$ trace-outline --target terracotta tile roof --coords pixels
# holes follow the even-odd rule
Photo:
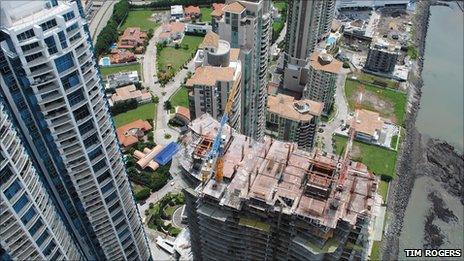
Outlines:
[[[240,14],[241,13],[246,9],[243,5],[238,2],[235,2],[227,5],[223,8],[223,12],[228,12]]]
[[[189,15],[199,15],[201,12],[199,6],[193,6],[191,5],[184,8],[184,14]]]
[[[128,62],[136,61],[136,57],[135,54],[130,51],[122,49],[112,50],[109,56],[110,58],[111,64],[127,63]]]
[[[219,17],[223,15],[223,9],[225,6],[225,4],[221,3],[213,3],[212,6],[213,11],[211,13],[212,16]]]
[[[176,109],[176,116],[179,116],[184,118],[189,121],[190,121],[190,112],[188,108],[181,106],[177,106]]]
[[[138,142],[138,138],[144,135],[145,132],[150,130],[153,128],[152,127],[149,122],[145,121],[139,119],[135,121],[122,126],[116,129],[116,131],[119,143],[124,147],[127,147],[132,145]]]
[[[311,55],[310,60],[310,66],[315,69],[331,73],[338,74],[340,71],[342,67],[343,63],[335,59],[331,56],[327,54],[318,53],[314,51]]]
[[[196,69],[194,75],[187,81],[186,86],[200,85],[211,86],[215,86],[217,81],[232,81],[234,74],[234,68],[230,67],[223,67],[203,66],[205,67],[200,67]]]
[[[208,48],[213,47],[217,49],[219,45],[219,35],[211,31],[205,35],[203,42],[200,44],[199,48]]]
[[[301,100],[295,101],[294,97],[281,94],[274,96],[268,96],[267,108],[269,112],[280,115],[280,117],[286,118],[295,121],[309,121],[315,116],[320,116],[323,108],[323,104],[315,101],[304,99],[306,100]]]
[[[151,149],[145,148],[143,152],[138,151],[138,150],[134,151],[134,157],[138,159],[137,163],[136,163],[140,168],[144,169],[147,167],[151,168],[154,172],[159,166],[159,164],[154,161],[154,157],[165,147],[162,145],[157,145],[155,148]]]
[[[359,109],[355,111],[356,120],[353,124],[355,131],[373,136],[376,132],[377,130],[381,130],[384,124],[384,122],[380,116],[379,113],[367,110],[361,109],[362,110]]]
[[[133,85],[134,84],[123,87],[115,89],[116,93],[111,96],[111,99],[114,103],[131,99],[135,99],[138,101],[145,101],[151,99],[151,94],[146,91],[137,90],[135,86]]]
[[[230,51],[230,61],[233,62],[237,62],[239,59],[240,49],[238,48],[231,48]]]
[[[143,45],[144,40],[147,36],[147,34],[146,33],[141,31],[139,27],[129,27],[124,30],[124,31],[122,35],[119,40],[118,45],[119,48],[124,48],[128,49],[136,47],[140,45]]]

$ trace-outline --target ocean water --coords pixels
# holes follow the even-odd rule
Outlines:
[[[422,134],[430,137],[439,138],[448,142],[461,152],[464,150],[464,79],[463,75],[464,69],[464,43],[463,24],[464,26],[463,12],[459,9],[455,3],[451,3],[451,7],[437,6],[431,7],[431,14],[426,42],[425,57],[424,66],[422,76],[424,81],[424,85],[422,89],[421,107],[417,116],[416,126]]]
[[[426,136],[439,138],[447,141],[462,152],[464,147],[464,127],[463,120],[464,110],[463,106],[464,95],[463,90],[464,86],[463,75],[464,70],[463,33],[463,13],[453,2],[451,7],[435,6],[431,7],[431,14],[426,42],[426,48],[423,75],[424,84],[421,105],[416,124],[419,131]],[[457,218],[457,222],[446,223],[436,217],[432,223],[440,229],[440,234],[447,235],[441,248],[458,249],[464,250],[464,238],[463,234],[464,212],[463,206],[458,199],[445,191],[438,182],[429,177],[419,177],[415,182],[405,215],[400,240],[399,260],[406,260],[404,249],[423,248],[424,228],[426,217],[432,206],[431,202],[427,199],[428,192],[434,191],[441,198],[448,209],[452,211]]]

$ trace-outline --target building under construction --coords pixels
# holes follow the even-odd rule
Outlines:
[[[205,163],[220,124],[207,113],[190,123],[190,130],[183,138],[183,145],[178,155],[183,173],[196,184],[196,189],[184,189],[187,204],[186,208],[191,237],[191,245],[195,260],[355,260],[366,259],[366,247],[368,240],[368,229],[371,219],[377,180],[362,163],[351,162],[346,166],[334,155],[298,150],[296,144],[283,142],[267,138],[262,142],[258,142],[238,133],[227,125],[221,130],[223,167],[220,180],[215,179],[217,169]]]

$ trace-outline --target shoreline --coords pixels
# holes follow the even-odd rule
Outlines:
[[[413,19],[413,28],[415,32],[411,39],[418,49],[419,53],[419,57],[416,64],[411,71],[408,81],[410,85],[408,92],[408,103],[406,119],[405,138],[403,142],[398,156],[396,169],[397,173],[397,178],[392,180],[391,185],[391,194],[390,199],[387,205],[387,215],[391,216],[391,220],[387,225],[381,247],[381,260],[397,260],[399,252],[399,240],[403,227],[403,221],[405,213],[409,203],[409,199],[416,179],[421,176],[429,176],[440,182],[442,186],[456,196],[463,196],[456,192],[456,186],[462,188],[463,181],[459,179],[459,171],[462,171],[464,163],[463,156],[458,154],[456,150],[446,142],[431,138],[425,138],[417,129],[415,125],[416,119],[420,106],[420,101],[422,93],[423,80],[421,76],[423,67],[426,40],[430,17],[430,7],[438,3],[434,1],[422,0],[416,2],[416,13]],[[434,177],[430,171],[437,160],[432,157],[438,155],[433,151],[446,150],[445,158],[448,156],[453,159],[453,165],[457,166],[457,173],[454,172],[448,173],[446,169],[440,166],[443,173],[442,176],[452,176],[454,184],[448,184],[448,180],[441,177]]]

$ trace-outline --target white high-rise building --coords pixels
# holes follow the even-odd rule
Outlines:
[[[0,244],[10,257],[17,260],[57,260],[61,259],[72,260],[83,260],[83,255],[75,244],[63,223],[55,207],[39,177],[6,112],[0,102],[0,218],[1,222],[0,229]],[[1,254],[0,259],[3,260]]]
[[[332,21],[334,17],[335,7],[335,0],[306,1],[305,0],[288,1],[287,29],[285,39],[284,62],[284,67],[283,88],[301,94],[308,80],[308,65],[310,54],[313,52],[316,45],[326,34],[330,32]]]
[[[220,40],[218,34],[209,31],[206,35],[194,59],[196,69],[191,78],[187,80],[186,85],[190,90],[189,95],[189,106],[191,119],[195,119],[205,113],[208,113],[218,120],[224,113],[230,92],[235,87],[238,91],[233,99],[231,109],[228,114],[229,124],[235,128],[239,129],[241,125],[240,91],[241,77],[241,63],[238,58],[240,50],[230,48],[230,44],[224,40]]]
[[[218,24],[218,33],[220,38],[230,43],[231,48],[240,48],[240,58],[242,66],[241,105],[241,132],[260,141],[264,137],[268,76],[268,69],[270,46],[272,20],[270,14],[271,1],[263,0],[258,0],[254,1],[248,0],[226,0],[226,4],[222,10],[224,14]]]
[[[0,10],[1,21],[0,28],[0,93],[3,97],[24,144],[30,154],[35,168],[46,184],[52,198],[65,226],[86,259],[125,260],[150,260],[150,253],[138,211],[134,202],[106,100],[83,10],[80,0],[71,1],[37,0],[35,1],[3,1]]]

